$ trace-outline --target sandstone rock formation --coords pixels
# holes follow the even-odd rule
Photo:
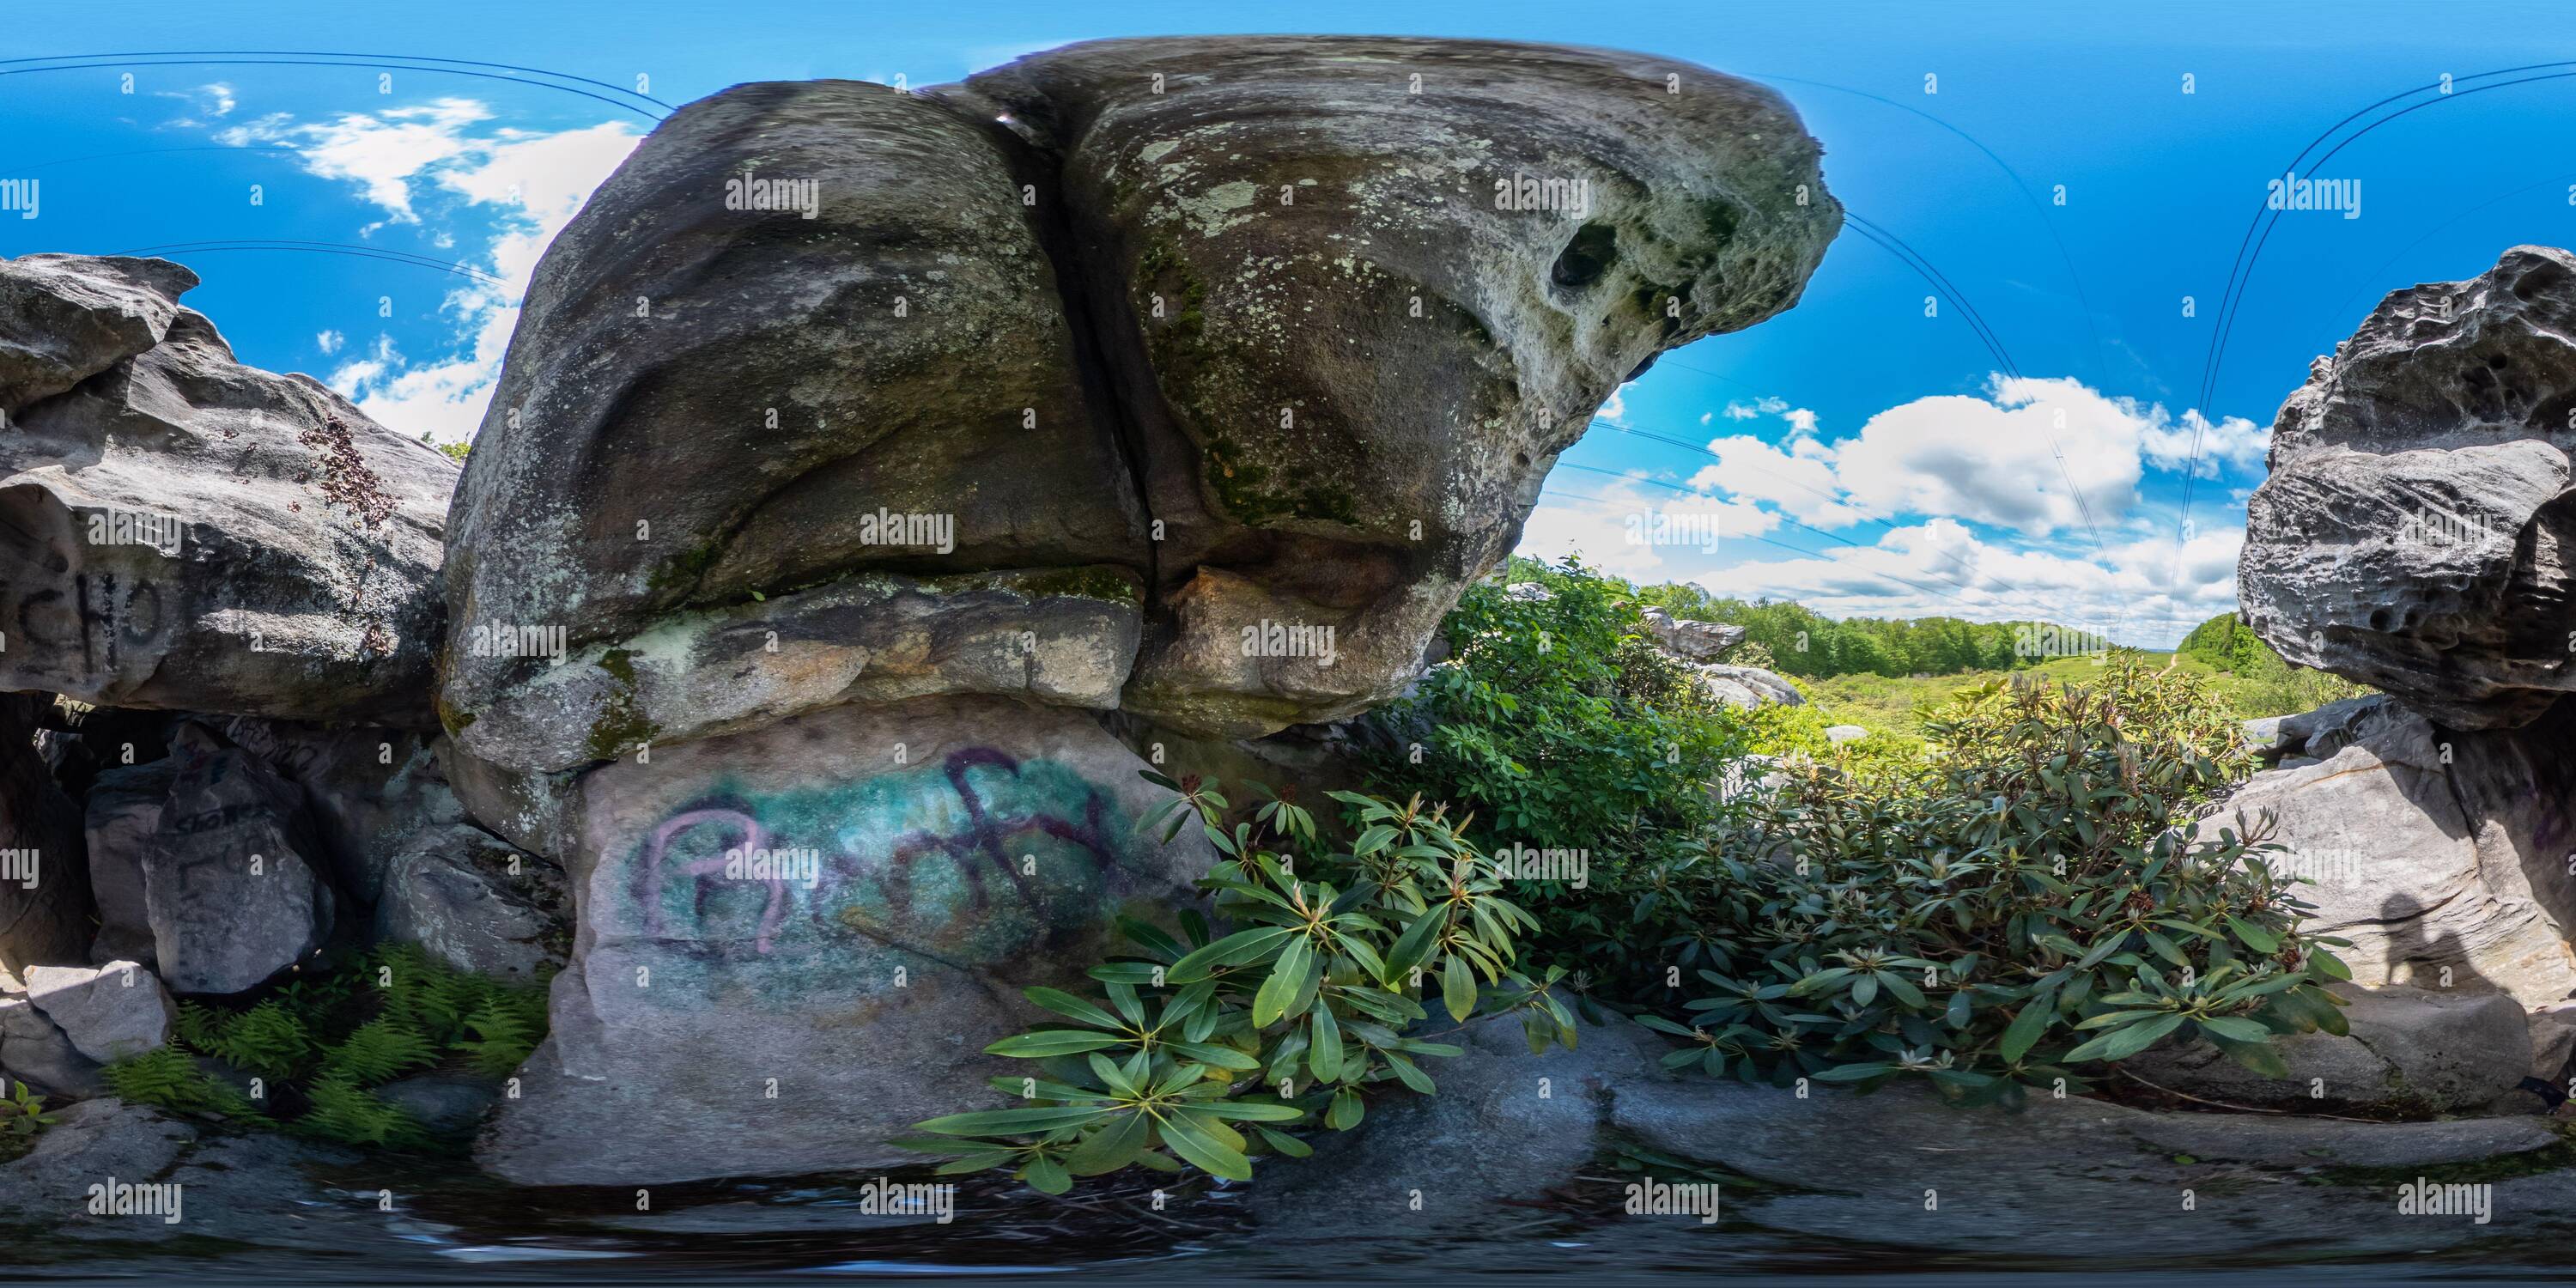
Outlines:
[[[1788,308],[1841,219],[1817,172],[1818,151],[1776,95],[1695,67],[1596,51],[1444,41],[1264,38],[1076,45],[918,96],[850,82],[742,86],[678,111],[603,185],[542,261],[448,529],[440,760],[473,820],[566,870],[580,923],[551,999],[552,1031],[478,1148],[487,1169],[527,1183],[618,1183],[894,1164],[884,1141],[925,1116],[996,1103],[975,1052],[1024,1016],[1015,986],[1076,972],[1115,912],[1168,913],[1213,854],[1193,837],[1165,849],[1126,830],[1163,795],[1109,728],[1227,741],[1353,716],[1411,681],[1442,615],[1510,546],[1548,468],[1612,390],[1666,349]],[[455,870],[415,854],[388,877],[380,917],[411,918]]]
[[[924,1118],[998,1100],[983,1078],[1004,1068],[979,1050],[1037,1014],[1018,995],[1019,986],[1071,978],[1097,960],[1118,914],[1167,922],[1213,854],[1193,837],[1167,848],[1135,830],[1138,818],[1166,794],[1137,777],[1143,763],[1081,710],[1029,707],[1001,698],[932,697],[889,706],[846,705],[742,733],[655,749],[649,764],[622,759],[582,778],[568,872],[580,915],[570,967],[553,984],[550,1036],[522,1071],[522,1098],[505,1101],[478,1154],[487,1169],[524,1184],[602,1184],[891,1166],[911,1157],[884,1144]]]
[[[0,264],[0,407],[10,418],[0,457],[0,689],[59,693],[103,705],[423,725],[442,608],[435,590],[443,521],[456,467],[437,452],[380,428],[318,382],[242,367],[210,321],[175,303],[196,277],[162,261],[36,255]]]
[[[459,752],[518,774],[563,772],[643,745],[728,732],[841,702],[976,692],[1141,714],[1187,732],[1242,737],[1350,715],[1399,691],[1462,585],[1503,555],[1551,462],[1612,388],[1663,350],[1788,308],[1840,219],[1816,172],[1817,150],[1771,93],[1689,66],[1590,51],[1443,41],[1297,39],[1102,42],[1044,54],[920,97],[856,83],[745,86],[681,110],[638,149],[548,252],[458,499],[451,548],[446,722]]]
[[[2507,251],[2492,270],[2469,281],[2421,285],[2392,293],[2282,407],[2273,428],[2269,476],[2252,498],[2238,585],[2246,621],[2291,662],[2332,670],[2397,695],[2452,729],[2507,727],[2527,723],[2576,685],[2576,656],[2566,645],[2576,626],[2576,568],[2567,549],[2576,532],[2568,453],[2576,444],[2576,356],[2565,340],[2576,325],[2576,257],[2562,250],[2524,245]]]

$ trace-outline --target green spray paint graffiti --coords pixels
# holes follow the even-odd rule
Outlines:
[[[726,783],[672,812],[634,846],[607,888],[620,894],[609,937],[644,941],[680,978],[760,995],[790,970],[801,990],[830,985],[808,974],[815,967],[870,970],[912,958],[975,971],[1035,962],[1095,934],[1134,885],[1132,819],[1120,805],[1065,764],[976,748],[953,752],[940,762],[860,780],[755,796]]]

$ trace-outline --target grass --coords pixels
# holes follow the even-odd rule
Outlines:
[[[2013,674],[2005,671],[1976,671],[1921,678],[1892,678],[1868,673],[1798,682],[1828,724],[1855,724],[1873,731],[1920,737],[1923,726],[1920,708],[1938,704],[1953,693]],[[2297,714],[2368,690],[2321,672],[2297,670],[2246,675],[2224,673],[2191,656],[2178,659],[2181,669],[2211,679],[2216,691],[2239,719]],[[2102,668],[2093,657],[2054,658],[2027,671],[2056,683],[2089,684]],[[2150,654],[2159,661],[2174,658],[2173,654]]]

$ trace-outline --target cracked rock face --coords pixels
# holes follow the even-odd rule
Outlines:
[[[2238,586],[2247,621],[2290,661],[2337,672],[2397,695],[2453,729],[2523,726],[2576,684],[2576,598],[2576,501],[2571,501],[2569,452],[2576,437],[2576,255],[2528,245],[2509,250],[2489,272],[2466,282],[2428,284],[2392,293],[2283,406],[2274,425],[2269,477],[2252,498]]]
[[[0,263],[0,403],[10,427],[0,440],[0,654],[0,689],[58,693],[102,705],[424,726],[442,607],[436,592],[440,537],[456,467],[438,452],[379,427],[318,382],[241,366],[209,320],[176,304],[195,276],[165,261],[33,255]]]
[[[1399,691],[1458,592],[1508,550],[1547,470],[1609,392],[1666,348],[1758,321],[1791,305],[1839,223],[1811,141],[1776,95],[1697,67],[1599,52],[1470,42],[1298,38],[1100,42],[1053,51],[921,96],[848,81],[744,86],[682,109],[640,147],[547,253],[458,498],[447,576],[452,623],[442,707],[458,752],[519,774],[560,774],[643,745],[727,733],[843,702],[973,693],[1142,714],[1202,736],[1246,737],[1353,715]]]

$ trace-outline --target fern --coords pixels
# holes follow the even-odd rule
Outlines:
[[[407,1110],[387,1102],[336,1073],[325,1073],[314,1082],[309,1093],[311,1109],[293,1124],[299,1132],[351,1144],[403,1148],[421,1148],[430,1143],[427,1131]]]
[[[453,1049],[468,1052],[468,1062],[477,1073],[494,1078],[506,1078],[527,1059],[535,1046],[541,1023],[528,1020],[522,1008],[511,1004],[512,998],[490,998],[465,1021],[465,1026],[474,1036],[470,1039],[461,1039],[452,1044]]]
[[[266,1079],[277,1081],[292,1077],[314,1053],[315,1045],[304,1022],[282,1002],[270,999],[230,1018],[211,1042],[194,1041],[190,1044],[231,1064]]]
[[[359,1027],[341,1044],[325,1051],[323,1059],[323,1079],[339,1078],[362,1087],[383,1083],[411,1069],[433,1064],[436,1052],[416,1027],[390,1014]]]
[[[218,1041],[228,1018],[224,1013],[192,1001],[178,1002],[174,1029],[180,1041],[199,1051],[210,1051]]]
[[[107,1065],[101,1073],[112,1091],[123,1100],[185,1113],[208,1113],[241,1120],[260,1116],[242,1092],[203,1073],[189,1055],[175,1047],[163,1046],[141,1055]]]

